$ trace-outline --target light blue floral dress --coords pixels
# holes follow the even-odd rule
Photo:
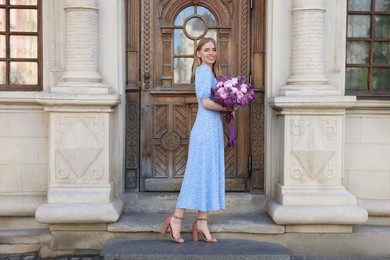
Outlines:
[[[184,177],[178,200],[176,207],[180,208],[197,210],[205,212],[213,210],[220,210],[225,208],[225,178],[223,126],[222,121],[221,112],[205,109],[202,105],[202,99],[211,97],[211,88],[216,86],[217,81],[209,67],[205,65],[201,65],[196,69],[195,83],[195,87],[198,104],[198,113],[193,127],[191,131],[188,158]]]

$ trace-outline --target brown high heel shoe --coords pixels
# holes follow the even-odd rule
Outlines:
[[[184,241],[181,236],[175,238],[173,234],[173,231],[171,223],[171,219],[174,218],[182,221],[184,219],[173,215],[168,217],[167,218],[164,223],[161,230],[161,234],[165,235],[167,232],[169,228],[170,230],[170,237],[174,242],[179,243],[184,243]]]
[[[198,241],[198,233],[202,236],[203,240],[207,242],[212,243],[218,242],[219,241],[215,238],[211,237],[211,235],[210,234],[210,239],[207,239],[205,234],[198,229],[197,221],[207,221],[207,219],[201,218],[197,218],[197,219],[193,224],[193,232],[192,230],[193,236],[193,241]]]

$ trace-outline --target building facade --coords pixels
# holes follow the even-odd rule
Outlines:
[[[45,228],[53,235],[53,248],[61,247],[63,233],[78,236],[83,230],[110,233],[109,224],[117,222],[124,214],[170,213],[174,208],[174,202],[184,174],[190,130],[195,119],[197,107],[191,76],[192,54],[198,39],[208,35],[217,39],[223,74],[244,75],[256,89],[256,99],[251,106],[240,109],[236,123],[236,145],[225,149],[227,210],[218,214],[266,214],[277,224],[285,227],[285,232],[352,232],[353,224],[384,223],[390,218],[390,57],[390,2],[383,0],[362,1],[344,0],[162,0],[158,1],[144,0],[42,0],[4,1],[0,2],[0,48],[1,87],[0,96],[0,225],[4,231],[23,221],[22,229]]]

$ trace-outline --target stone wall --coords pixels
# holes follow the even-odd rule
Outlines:
[[[47,153],[48,132],[47,129],[47,116],[42,110],[41,106],[29,105],[6,104],[7,100],[3,100],[0,105],[0,208],[0,216],[7,216],[18,215],[27,216],[33,216],[37,207],[44,201],[47,190],[47,170],[48,166]]]
[[[346,136],[345,159],[345,180],[347,189],[358,197],[359,203],[365,207],[368,211],[370,216],[383,217],[390,217],[390,114],[390,101],[370,101],[358,101],[356,105],[348,111],[346,121]]]

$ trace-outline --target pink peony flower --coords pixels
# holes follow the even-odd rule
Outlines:
[[[226,81],[222,84],[226,87],[224,88],[229,88],[233,87],[233,85],[232,81],[228,80]]]
[[[247,84],[242,84],[241,87],[241,92],[245,94],[246,92],[247,94]]]
[[[231,81],[233,85],[236,85],[238,81],[238,79],[236,78],[232,78]]]
[[[244,95],[241,91],[238,91],[237,94],[237,99],[238,103],[241,103],[241,100]]]
[[[218,88],[217,91],[217,93],[221,94],[222,93],[226,93],[226,90],[225,89],[221,87],[222,88]]]

